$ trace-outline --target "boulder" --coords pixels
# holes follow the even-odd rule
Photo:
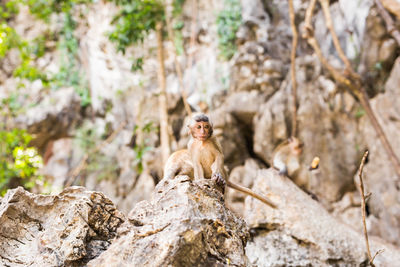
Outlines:
[[[248,264],[244,251],[244,246],[248,237],[248,229],[244,221],[233,214],[230,210],[225,207],[222,193],[215,189],[215,183],[211,180],[192,181],[186,176],[178,176],[171,180],[162,180],[157,186],[151,200],[139,202],[132,210],[129,215],[129,220],[124,223],[119,232],[116,240],[104,254],[88,263],[88,266],[222,266],[232,265],[237,266],[244,266]]]
[[[250,263],[260,267],[267,266],[366,266],[368,261],[364,238],[362,234],[339,221],[326,211],[323,206],[302,191],[286,177],[279,175],[277,171],[271,169],[259,171],[254,184],[277,205],[278,209],[273,209],[259,201],[248,197],[245,203],[245,220],[252,229],[252,239],[246,244],[246,254],[249,259]],[[369,236],[370,246],[372,255],[379,250],[384,249],[383,253],[379,254],[374,260],[375,266],[393,266],[400,262],[400,249],[377,238]]]
[[[81,187],[71,187],[66,189],[58,195],[36,195],[25,191],[21,186],[16,189],[9,190],[1,201],[0,208],[0,265],[5,266],[83,266],[90,260],[96,257],[110,245],[111,240],[115,237],[117,229],[126,218],[116,209],[112,202],[101,193],[88,191]]]
[[[372,195],[368,203],[370,211],[378,220],[373,226],[371,230],[377,235],[397,245],[400,245],[400,195],[399,178],[396,174],[393,166],[382,144],[370,122],[367,116],[362,116],[360,123],[360,132],[369,151],[369,160],[364,169],[366,193],[371,191]],[[385,93],[378,95],[370,101],[374,112],[395,153],[400,157],[400,140],[398,137],[400,130],[400,105],[399,101],[400,93],[398,89],[400,82],[400,58],[397,58],[388,80],[385,85]],[[357,181],[359,177],[354,177]]]

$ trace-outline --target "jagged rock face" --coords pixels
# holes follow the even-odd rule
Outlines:
[[[28,129],[28,132],[35,136],[34,140],[32,140],[32,144],[43,151],[46,145],[50,140],[68,136],[70,130],[74,128],[81,118],[80,112],[81,110],[80,100],[73,88],[63,88],[56,91],[52,91],[41,101],[39,105],[33,107],[27,110],[26,114],[21,115],[16,118],[16,123],[19,128]]]
[[[400,197],[399,178],[396,174],[393,166],[387,155],[386,151],[372,126],[368,118],[365,115],[360,122],[360,131],[369,150],[369,160],[364,169],[366,192],[371,192],[372,196],[368,203],[371,214],[377,218],[376,222],[372,224],[371,232],[397,245],[400,245]],[[390,76],[385,85],[385,93],[378,95],[371,101],[371,105],[389,141],[398,157],[400,156],[400,141],[399,137],[400,127],[400,104],[399,99],[400,95],[399,90],[400,78],[400,58],[397,59]],[[357,181],[359,177],[354,177]]]
[[[252,239],[246,244],[246,254],[249,258],[250,263],[260,267],[267,266],[367,266],[367,257],[364,238],[362,234],[332,217],[322,206],[301,190],[287,178],[279,175],[277,171],[270,169],[259,171],[254,184],[277,205],[279,209],[273,209],[257,200],[247,197],[245,204],[245,220],[254,230]],[[378,266],[392,266],[400,261],[400,250],[376,238],[370,237],[370,246],[373,254],[380,249],[386,250],[376,257],[374,263]]]
[[[82,266],[91,259],[95,258],[109,246],[111,240],[116,234],[117,229],[126,218],[116,209],[112,202],[101,193],[87,191],[83,188],[77,187],[68,188],[56,196],[33,195],[20,187],[9,191],[1,201],[0,208],[0,265],[5,266]]]
[[[248,235],[248,229],[244,221],[236,216],[225,207],[222,194],[217,190],[212,180],[191,181],[188,176],[178,176],[172,180],[162,180],[157,186],[151,201],[141,201],[134,207],[129,216],[129,220],[121,227],[117,238],[107,251],[96,259],[88,263],[88,266],[205,266],[247,266],[247,259],[244,253],[244,248]]]
[[[297,97],[298,107],[297,115],[298,127],[298,137],[304,144],[301,160],[301,167],[296,177],[291,177],[297,184],[311,191],[326,203],[338,201],[345,191],[354,187],[352,177],[356,170],[360,156],[356,148],[360,146],[361,140],[357,133],[356,113],[358,106],[353,97],[345,92],[337,92],[334,82],[320,75],[321,69],[315,57],[299,57],[296,63],[296,76],[299,84]],[[275,93],[260,109],[259,113],[254,118],[255,131],[254,136],[254,152],[267,163],[271,164],[273,151],[280,143],[288,138],[291,132],[292,108],[291,86],[283,82],[280,90]],[[310,176],[307,169],[314,156],[319,156],[321,160],[320,169],[321,173],[320,177]]]

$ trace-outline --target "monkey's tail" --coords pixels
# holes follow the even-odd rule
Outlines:
[[[260,195],[249,189],[240,185],[227,181],[227,185],[232,188],[242,192],[259,200],[275,209],[277,207],[272,201],[265,197]]]

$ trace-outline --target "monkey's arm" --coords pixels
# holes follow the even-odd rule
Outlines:
[[[259,200],[275,209],[277,206],[271,201],[267,198],[258,194],[251,190],[247,188],[234,183],[233,182],[227,181],[227,185],[232,188],[246,194]]]

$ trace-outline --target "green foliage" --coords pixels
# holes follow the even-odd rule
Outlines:
[[[70,0],[66,1],[52,0],[11,0],[4,5],[0,5],[0,18],[7,19],[18,13],[18,4],[23,4],[28,6],[31,13],[37,18],[49,23],[53,13],[59,14],[62,13],[63,22],[63,27],[59,35],[59,39],[58,48],[61,52],[61,63],[60,70],[57,74],[50,78],[32,64],[33,61],[43,56],[45,52],[45,44],[47,36],[41,36],[30,42],[24,40],[5,22],[0,23],[0,59],[6,56],[9,51],[14,48],[18,49],[21,61],[20,65],[15,68],[14,72],[14,76],[31,81],[40,79],[45,87],[50,86],[56,89],[61,87],[70,86],[74,87],[76,91],[81,98],[81,106],[88,106],[91,102],[90,93],[86,82],[79,71],[79,66],[77,58],[78,46],[78,42],[74,35],[74,31],[77,23],[73,20],[72,15],[75,6],[79,4],[89,4],[93,0]]]
[[[44,178],[38,173],[38,169],[42,167],[43,165],[42,159],[35,148],[27,146],[32,138],[25,130],[16,129],[9,131],[0,131],[0,194],[3,196],[12,180],[16,184],[20,184],[29,189],[34,187],[37,182],[41,181]]]
[[[109,39],[116,44],[118,51],[125,53],[127,47],[143,42],[144,38],[152,31],[155,30],[156,24],[159,20],[164,22],[165,18],[163,1],[159,0],[108,0],[120,7],[119,13],[113,18],[112,22],[115,26],[114,30],[109,35]],[[180,31],[183,26],[183,22],[182,25],[175,29],[175,38],[174,42],[178,48],[178,53],[183,54],[183,39]],[[182,7],[185,0],[173,0],[173,16],[178,16],[182,11]],[[131,70],[133,71],[142,70],[143,58],[134,58]]]
[[[216,21],[218,30],[220,54],[224,59],[229,60],[234,54],[236,50],[236,46],[235,42],[236,38],[236,33],[239,28],[241,24],[241,8],[239,0],[225,0],[224,9],[219,13]]]
[[[73,87],[81,99],[81,106],[85,107],[91,104],[91,100],[90,93],[87,83],[84,79],[83,75],[81,75],[78,62],[77,55],[79,47],[78,41],[74,34],[75,29],[77,24],[73,19],[71,13],[64,13],[64,22],[59,43],[58,44],[58,48],[61,53],[61,64],[59,72],[52,78],[52,87],[55,89],[65,86],[69,86]]]
[[[365,110],[361,107],[359,107],[355,112],[355,117],[358,119],[364,116],[365,114]]]
[[[126,49],[128,46],[142,42],[147,34],[152,30],[154,30],[157,22],[163,19],[164,14],[164,10],[162,2],[158,0],[111,0],[121,8],[120,12],[113,18],[112,22],[115,26],[114,31],[109,34],[109,39],[117,44],[117,50],[125,53]]]
[[[63,1],[57,0],[19,0],[30,8],[30,12],[35,16],[40,19],[48,23],[50,22],[50,18],[53,13],[70,13],[76,5],[81,4],[87,4],[92,3],[92,0],[61,0]]]

